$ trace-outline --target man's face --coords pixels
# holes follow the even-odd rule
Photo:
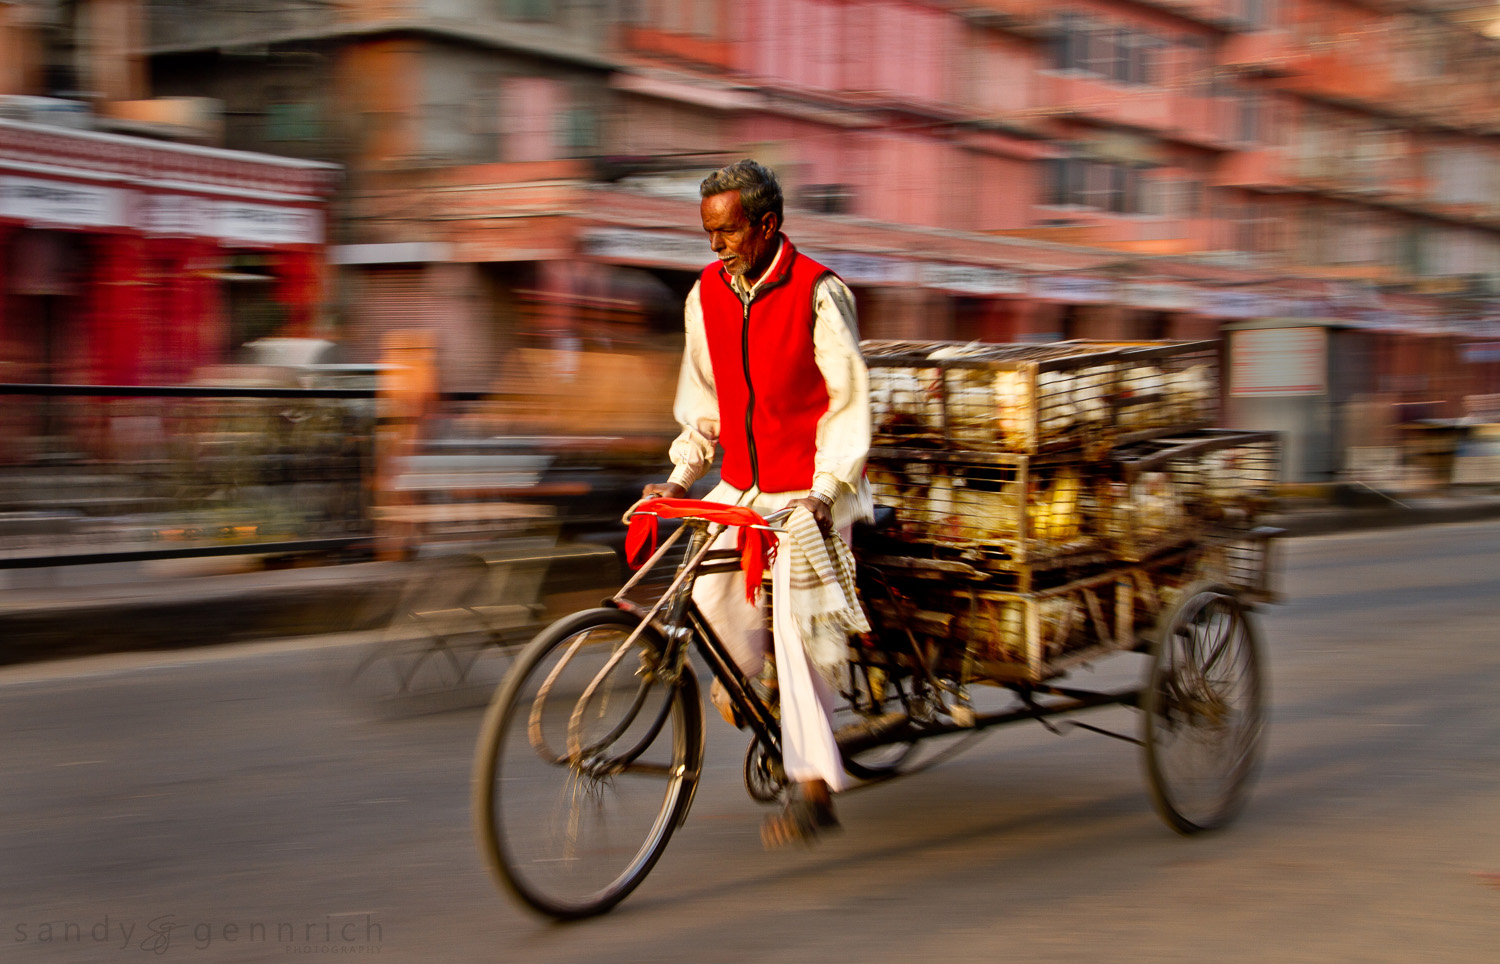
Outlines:
[[[775,252],[775,240],[778,227],[775,215],[769,213],[753,225],[744,214],[738,191],[728,191],[703,199],[700,206],[703,228],[708,234],[711,247],[727,271],[732,275],[756,280],[764,272]]]

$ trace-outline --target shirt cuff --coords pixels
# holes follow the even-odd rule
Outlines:
[[[843,482],[831,473],[819,473],[813,480],[810,495],[831,506],[835,503],[845,486]]]
[[[691,466],[677,465],[669,477],[668,482],[681,486],[686,493],[698,479],[698,475]]]

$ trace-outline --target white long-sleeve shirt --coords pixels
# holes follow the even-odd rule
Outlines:
[[[864,519],[871,515],[869,490],[863,472],[872,434],[867,370],[860,352],[856,310],[852,293],[840,279],[830,275],[817,282],[814,300],[814,355],[829,397],[828,408],[817,424],[813,482],[810,492],[846,511],[835,514]],[[675,468],[669,480],[688,488],[711,468],[720,431],[720,413],[705,330],[699,286],[696,282],[685,301],[685,350],[673,415],[684,429],[668,450]],[[747,287],[742,277],[730,278],[742,300],[753,298],[760,282]],[[784,241],[762,279],[771,276],[788,247]],[[788,493],[790,499],[806,493]]]

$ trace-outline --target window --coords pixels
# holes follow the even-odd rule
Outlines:
[[[1236,130],[1236,140],[1242,143],[1258,143],[1262,138],[1262,106],[1260,96],[1254,91],[1244,91],[1239,94]]]
[[[1122,166],[1116,167],[1119,174],[1118,199],[1119,207],[1111,210],[1117,210],[1122,213],[1141,213],[1141,194],[1142,172],[1138,167]]]
[[[555,12],[552,0],[502,0],[502,16],[510,20],[540,22],[551,22],[554,18]]]
[[[1203,216],[1204,197],[1205,196],[1203,181],[1193,178],[1181,180],[1181,205],[1180,216],[1186,218],[1195,218]]]
[[[1138,37],[1133,33],[1122,28],[1114,32],[1112,51],[1112,57],[1109,63],[1107,76],[1120,83],[1130,83],[1131,52],[1136,48]]]
[[[322,134],[321,113],[317,104],[308,102],[269,103],[265,109],[264,129],[264,139],[270,142],[301,142],[317,140]]]
[[[36,15],[40,21],[43,51],[42,82],[44,95],[53,97],[70,98],[83,96],[83,85],[80,73],[80,60],[85,42],[83,26],[80,22],[86,15],[81,11],[82,3],[67,2],[33,5],[45,9],[51,7],[50,11]],[[21,23],[25,25],[26,7],[21,6]]]
[[[1265,27],[1272,26],[1275,12],[1275,0],[1239,0],[1239,19],[1245,24],[1252,27]]]
[[[1423,233],[1421,228],[1416,226],[1407,227],[1401,234],[1398,243],[1399,260],[1403,269],[1410,275],[1420,276],[1424,274],[1423,241]]]
[[[1086,71],[1119,83],[1150,84],[1158,82],[1157,68],[1163,41],[1152,35],[1128,27],[1112,26],[1095,21],[1081,14],[1068,12],[1059,14],[1049,41],[1048,62],[1052,69]]]
[[[598,141],[597,132],[597,113],[590,107],[574,107],[563,112],[559,121],[558,141],[565,155],[572,157],[585,156],[595,153]]]
[[[1101,25],[1095,25],[1088,34],[1087,59],[1083,65],[1085,69],[1104,77],[1112,76],[1117,55],[1120,32],[1116,29]]]
[[[473,163],[489,163],[501,160],[501,110],[499,97],[500,79],[497,75],[482,72],[471,77],[471,91],[467,107],[467,126],[470,142],[469,161]]]
[[[1074,206],[1125,214],[1141,213],[1144,196],[1141,170],[1131,165],[1073,157],[1047,160],[1044,196],[1044,204],[1056,206]]]
[[[850,185],[837,183],[829,184],[810,184],[803,188],[801,194],[801,202],[803,206],[815,212],[827,214],[847,214],[852,212],[854,195]]]
[[[1133,34],[1123,52],[1121,76],[1117,78],[1126,83],[1148,85],[1156,82],[1156,68],[1158,56],[1162,43],[1158,38],[1145,34]]]
[[[1085,206],[1088,202],[1089,174],[1089,162],[1080,158],[1053,159],[1055,175],[1054,187],[1052,194],[1054,199],[1050,203],[1067,206]]]
[[[1087,19],[1075,13],[1064,13],[1059,15],[1056,27],[1051,40],[1051,66],[1055,69],[1065,70],[1084,69],[1088,55],[1088,44],[1090,32],[1090,25]]]
[[[1185,71],[1180,81],[1186,89],[1201,96],[1211,93],[1214,75],[1212,58],[1208,42],[1201,37],[1191,36],[1183,39],[1180,61]]]
[[[1074,160],[1070,158],[1052,158],[1045,161],[1043,199],[1045,204],[1056,206],[1068,204],[1071,196],[1069,177]]]

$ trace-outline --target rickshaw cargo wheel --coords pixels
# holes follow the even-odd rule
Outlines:
[[[1150,668],[1141,697],[1143,760],[1153,804],[1166,824],[1184,835],[1227,825],[1240,811],[1257,766],[1264,723],[1265,684],[1259,635],[1246,609],[1232,589],[1217,583],[1199,582],[1185,588],[1164,612],[1152,639]]]

